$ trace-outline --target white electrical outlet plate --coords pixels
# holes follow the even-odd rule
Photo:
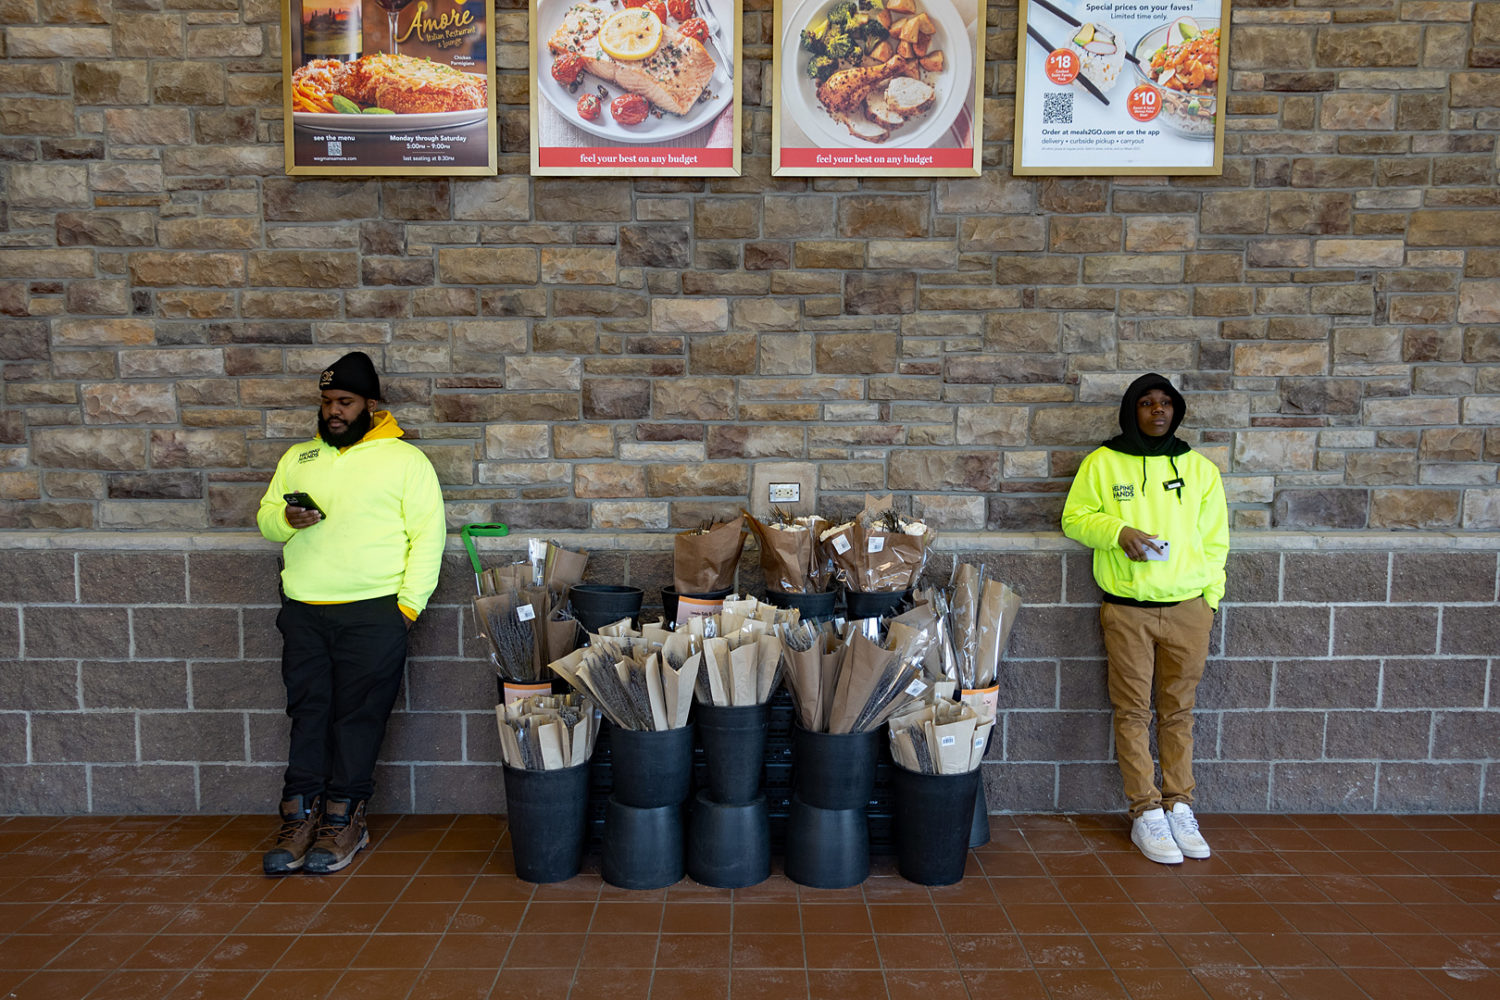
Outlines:
[[[771,483],[769,487],[769,502],[774,504],[785,503],[800,503],[800,483]]]

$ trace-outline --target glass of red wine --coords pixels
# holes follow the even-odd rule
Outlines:
[[[377,5],[387,12],[388,17],[390,40],[390,54],[394,55],[398,54],[398,13],[412,2],[412,0],[376,0]]]

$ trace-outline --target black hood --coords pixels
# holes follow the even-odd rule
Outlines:
[[[1105,441],[1104,446],[1125,454],[1143,456],[1159,455],[1172,457],[1191,451],[1190,446],[1178,439],[1175,433],[1185,416],[1185,401],[1176,388],[1164,377],[1155,373],[1148,373],[1133,381],[1122,397],[1119,412],[1120,434]],[[1173,401],[1173,417],[1167,434],[1160,437],[1153,437],[1142,434],[1139,428],[1136,412],[1139,399],[1151,389],[1162,389]]]

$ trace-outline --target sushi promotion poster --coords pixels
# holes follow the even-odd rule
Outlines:
[[[740,172],[740,50],[741,0],[530,0],[531,168],[532,175],[631,176],[738,176]]]
[[[1019,175],[1222,174],[1223,110],[1227,89],[1229,0],[1021,0],[1014,173]]]
[[[492,175],[497,172],[495,86],[490,37],[494,13],[493,0],[294,0],[282,6],[284,139],[287,174],[325,175]]]
[[[977,0],[777,0],[774,5],[772,131],[772,173],[776,176],[978,176],[981,170],[985,4]]]

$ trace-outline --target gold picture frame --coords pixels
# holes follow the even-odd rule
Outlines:
[[[1017,91],[1012,172],[1017,175],[1215,175],[1223,174],[1224,112],[1227,97],[1230,0],[1179,0],[1173,3],[1114,3],[1102,0],[1021,0],[1018,34]]]
[[[977,177],[982,171],[985,4],[982,0],[854,0],[852,13],[841,5],[852,0],[774,0],[772,42],[772,176]]]
[[[383,7],[374,0],[290,0],[281,6],[285,169],[289,175],[412,176],[496,175],[497,171],[493,0],[423,0],[411,6],[396,0]],[[392,59],[349,61],[348,56],[390,55]]]
[[[530,0],[530,99],[531,174],[537,176],[741,176],[742,0],[661,0],[666,19],[642,7],[624,8],[607,0]],[[646,19],[642,47],[652,54],[638,59],[615,58],[602,51],[597,33],[615,14]],[[658,85],[661,61],[685,67],[671,86]],[[599,11],[597,19],[586,13],[582,22],[564,22],[580,7]]]

